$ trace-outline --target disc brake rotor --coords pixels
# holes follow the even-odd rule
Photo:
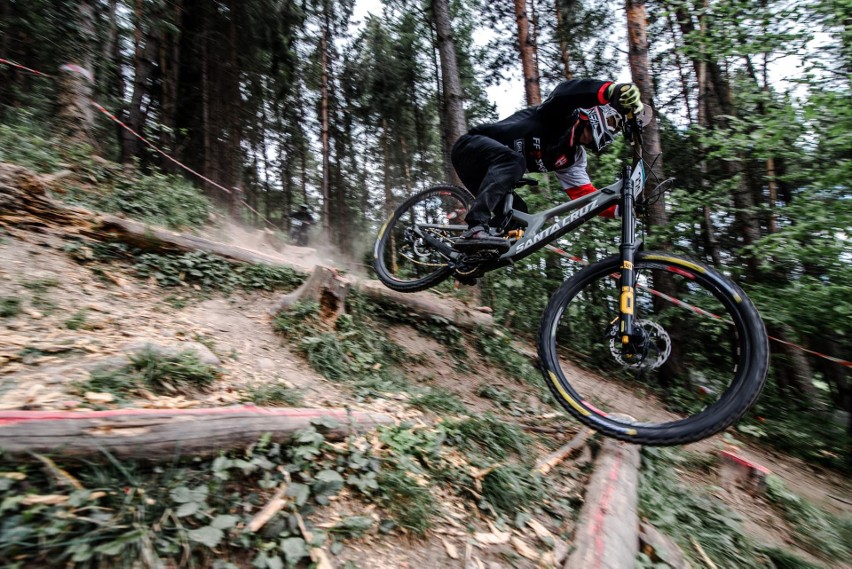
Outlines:
[[[636,369],[656,369],[663,365],[671,355],[671,341],[670,337],[663,327],[655,322],[647,320],[637,320],[634,325],[641,329],[645,337],[645,345],[640,356],[634,360],[629,362],[624,358],[620,336],[610,335],[610,350],[613,357],[623,366]]]

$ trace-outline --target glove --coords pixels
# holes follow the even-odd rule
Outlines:
[[[640,99],[641,94],[637,86],[632,83],[622,83],[620,84],[612,84],[607,88],[606,97],[620,112],[630,112],[634,114],[641,113],[644,107]]]

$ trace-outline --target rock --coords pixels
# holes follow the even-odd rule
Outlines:
[[[273,371],[277,366],[275,362],[270,358],[261,358],[257,360],[257,366],[260,370],[265,371]]]

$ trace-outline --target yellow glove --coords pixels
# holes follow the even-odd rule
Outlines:
[[[637,86],[632,83],[622,83],[620,84],[612,84],[607,89],[606,95],[608,100],[620,111],[624,113],[629,112],[636,114],[641,113],[644,107],[641,101],[641,94]]]

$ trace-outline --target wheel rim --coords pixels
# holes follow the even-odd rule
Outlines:
[[[598,271],[562,300],[545,344],[551,354],[549,367],[554,367],[551,379],[567,405],[589,421],[622,433],[635,434],[638,429],[668,429],[689,423],[701,429],[714,420],[719,427],[718,415],[736,396],[748,367],[747,354],[749,341],[734,299],[709,276],[700,271],[668,262],[636,262],[637,284],[634,303],[639,328],[645,332],[649,347],[643,357],[631,360],[624,356],[620,335],[614,338],[613,322],[617,321],[620,285],[618,272],[611,269]],[[633,346],[633,352],[641,354],[642,350]]]
[[[438,273],[446,272],[448,265],[448,259],[425,240],[427,235],[451,246],[453,239],[458,237],[466,228],[464,217],[467,212],[467,204],[460,191],[442,190],[435,190],[416,197],[403,211],[398,211],[390,221],[381,238],[378,258],[387,277],[398,283],[414,284],[428,279]]]

